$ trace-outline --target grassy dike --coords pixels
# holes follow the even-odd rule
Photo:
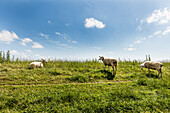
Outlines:
[[[148,74],[146,69],[141,71],[139,66],[140,62],[136,61],[120,61],[118,66],[118,70],[116,76],[112,76],[112,71],[104,71],[104,65],[96,60],[93,61],[86,61],[82,62],[78,61],[51,61],[46,64],[44,68],[36,69],[31,70],[27,68],[29,63],[31,63],[27,61],[2,63],[0,65],[0,112],[170,112],[170,63],[164,63],[163,72],[163,79],[157,77],[157,72],[152,70],[151,74]],[[125,81],[123,82],[118,82],[114,83],[114,81]]]

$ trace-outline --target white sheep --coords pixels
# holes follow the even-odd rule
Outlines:
[[[103,56],[99,56],[99,60],[102,60],[105,66],[106,69],[106,64],[108,66],[108,70],[109,70],[109,66],[112,66],[113,70],[113,74],[114,72],[114,66],[115,68],[115,73],[116,75],[117,68],[118,62],[117,64],[117,59],[105,58]]]
[[[43,64],[48,62],[45,61],[47,60],[43,60],[43,58],[41,62],[33,62],[29,64],[29,68],[39,68],[43,67]]]
[[[158,72],[158,77],[161,72],[161,78],[162,76],[162,69],[161,69],[163,65],[163,64],[159,62],[149,61],[145,61],[144,63],[140,65],[140,66],[143,71],[143,67],[148,68],[148,73],[150,73],[150,70],[149,69],[157,70]]]

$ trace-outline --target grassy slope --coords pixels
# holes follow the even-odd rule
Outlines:
[[[137,62],[119,62],[117,74],[118,75],[114,76],[113,77],[111,69],[110,71],[108,71],[107,67],[105,72],[104,70],[104,66],[103,64],[96,61],[89,62],[91,61],[82,62],[74,61],[76,62],[62,61],[58,61],[52,62],[52,61],[47,64],[46,64],[45,68],[33,69],[28,69],[28,66],[30,62],[18,62],[6,63],[0,64],[0,85],[11,84],[47,84],[60,83],[81,82],[88,82],[105,81],[112,80],[116,81],[129,80],[134,80],[146,75],[147,71],[146,70],[142,71],[140,70],[139,63]],[[152,71],[153,78],[154,77],[158,77],[156,76],[157,72],[156,71]],[[167,74],[170,72],[164,71],[166,67],[167,68],[168,68],[168,65],[162,70]]]
[[[16,62],[0,64],[0,85],[19,84],[49,84],[49,85],[45,86],[0,86],[0,111],[5,112],[24,112],[22,111],[39,112],[45,111],[52,112],[56,111],[61,112],[66,112],[70,111],[75,112],[118,112],[122,111],[127,112],[139,112],[143,111],[145,112],[149,111],[156,112],[166,112],[170,111],[170,69],[170,63],[164,63],[163,72],[163,79],[156,78],[157,71],[152,71],[152,74],[147,74],[147,70],[141,71],[139,66],[140,62],[119,62],[118,70],[116,76],[112,76],[111,71],[104,71],[104,67],[103,64],[96,61],[90,62],[89,61],[83,62],[56,61],[54,62],[49,62],[44,68],[31,70],[27,69],[29,62]],[[134,80],[138,80],[133,82],[121,83],[113,83],[91,84],[78,84],[56,85],[50,86],[51,84],[66,83],[83,82],[112,81],[118,81]]]

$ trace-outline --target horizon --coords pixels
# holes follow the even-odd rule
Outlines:
[[[92,58],[82,59],[78,59],[74,58],[76,59],[59,58],[49,58],[51,57],[47,58],[48,57],[44,58],[35,58],[27,57],[23,57],[19,56],[21,57],[16,57],[15,55],[11,55],[10,51],[9,50],[7,51],[0,51],[0,57],[2,57],[1,61],[2,59],[2,63],[3,62],[7,61],[8,63],[8,60],[13,62],[14,61],[41,61],[42,59],[48,61],[46,62],[51,61],[64,61],[75,62],[79,61],[77,62],[84,62],[88,61],[92,62],[93,61],[97,61],[103,63],[101,59],[100,61],[99,58]],[[119,61],[124,62],[128,61],[133,62],[133,61],[142,62],[140,63],[147,61],[154,61],[150,55],[145,55],[145,59],[135,59],[131,58],[133,59],[128,58],[130,59],[124,58],[117,58],[118,62],[121,62]],[[159,60],[154,60],[157,62],[166,62],[166,63],[170,62],[170,59],[161,59]],[[7,57],[9,54],[9,60]],[[103,58],[107,58],[109,57],[105,57]]]
[[[109,58],[146,60],[146,55],[150,55],[152,60],[157,61],[170,60],[170,54],[168,49],[170,48],[170,1],[154,0],[146,1],[148,0],[140,0],[136,1],[130,0],[125,1],[111,0],[99,0],[101,1],[93,0],[94,1],[88,0],[55,0],[45,0],[41,1],[27,0],[23,1],[19,0],[0,0],[0,51],[5,51],[9,50],[11,54],[19,58],[42,59],[40,58],[49,59],[58,59],[79,60],[98,59],[100,55]]]

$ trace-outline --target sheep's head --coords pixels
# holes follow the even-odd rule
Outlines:
[[[48,62],[45,61],[47,60],[42,59],[42,61],[41,61],[43,64]]]
[[[99,56],[99,60],[104,60],[104,57],[103,56]]]
[[[144,63],[140,65],[141,69],[142,70],[143,70],[144,64]]]

